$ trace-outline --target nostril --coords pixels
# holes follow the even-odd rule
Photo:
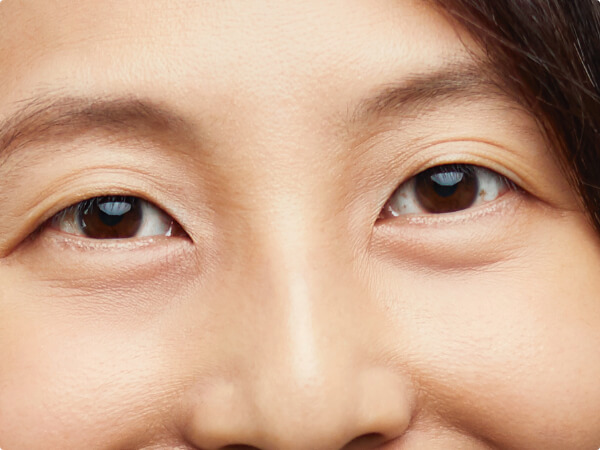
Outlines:
[[[231,444],[233,445],[228,445],[221,448],[221,450],[260,450],[260,449],[254,446],[242,444]]]
[[[383,434],[377,433],[367,433],[369,434],[364,434],[353,439],[341,448],[344,450],[358,450],[371,449],[381,445],[387,440]]]

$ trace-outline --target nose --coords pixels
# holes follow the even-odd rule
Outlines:
[[[400,369],[381,357],[384,346],[380,332],[383,311],[378,313],[352,265],[352,258],[339,249],[332,248],[332,240],[317,242],[306,236],[290,240],[288,236],[279,240],[273,232],[260,253],[263,257],[251,276],[227,284],[245,287],[233,296],[244,299],[244,319],[227,332],[225,338],[233,342],[228,369],[207,381],[201,381],[189,405],[189,413],[185,431],[187,440],[195,446],[204,449],[256,448],[261,449],[320,449],[324,450],[377,448],[402,436],[410,423],[414,404],[413,393],[408,377]]]

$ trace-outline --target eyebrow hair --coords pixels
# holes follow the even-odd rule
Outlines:
[[[0,122],[0,169],[8,158],[22,147],[37,142],[45,142],[50,139],[63,139],[97,130],[108,132],[115,138],[125,135],[152,137],[156,138],[168,136],[181,142],[189,142],[195,135],[193,126],[181,116],[155,102],[130,95],[116,98],[111,96],[81,97],[70,95],[62,96],[55,93],[45,93],[35,97],[19,101],[17,111]],[[360,101],[350,118],[350,123],[363,122],[388,114],[410,116],[435,104],[453,99],[502,98],[515,102],[515,98],[504,91],[491,75],[492,71],[482,61],[454,62],[430,72],[410,75],[398,83],[385,86],[374,95]]]
[[[364,99],[359,103],[352,116],[352,122],[361,122],[373,117],[377,118],[386,115],[412,116],[416,113],[433,105],[457,99],[470,100],[501,100],[512,103],[518,103],[516,99],[497,78],[488,63],[480,60],[469,60],[465,61],[457,61],[450,63],[426,73],[411,74],[399,83],[385,86],[374,96]]]
[[[133,134],[157,137],[167,135],[180,137],[191,136],[193,128],[184,119],[173,112],[150,101],[130,96],[117,98],[111,97],[93,97],[57,96],[49,94],[20,102],[16,112],[0,122],[0,168],[9,157],[20,148],[29,144],[53,138],[65,139],[74,135],[95,130],[102,130],[106,132],[123,135]]]

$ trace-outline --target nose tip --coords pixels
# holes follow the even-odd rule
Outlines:
[[[250,277],[230,286],[246,286],[244,292],[236,292],[230,297],[244,300],[244,312],[232,311],[221,339],[227,352],[214,355],[221,365],[211,380],[199,380],[196,398],[191,404],[185,436],[194,446],[204,449],[244,448],[306,450],[372,449],[403,436],[411,421],[415,396],[409,377],[383,357],[388,346],[380,328],[385,312],[369,305],[369,293],[354,271],[347,270],[354,258],[346,248],[335,250],[335,241],[318,233],[297,233],[302,239],[290,239],[288,235],[278,235],[275,230],[263,241],[263,262]]]
[[[310,384],[298,385],[297,381],[265,379],[253,387],[229,384],[213,391],[211,395],[202,395],[187,426],[186,437],[194,446],[204,449],[232,449],[347,450],[375,449],[402,436],[408,427],[411,419],[413,403],[409,388],[400,377],[383,369],[366,371],[360,374],[348,372],[346,378],[334,380],[323,377]]]

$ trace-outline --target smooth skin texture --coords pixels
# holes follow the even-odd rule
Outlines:
[[[263,449],[598,449],[600,441],[600,243],[558,167],[532,116],[472,72],[476,50],[467,36],[423,2],[410,0],[266,1],[7,0],[0,5],[0,133],[0,207],[0,449],[258,448]],[[398,186],[428,168],[447,163],[476,164],[506,176],[519,186],[494,200],[463,211],[440,215],[418,214],[387,217],[379,215]],[[128,195],[147,199],[180,224],[186,234],[99,241],[48,226],[48,219],[76,202],[102,195]]]

